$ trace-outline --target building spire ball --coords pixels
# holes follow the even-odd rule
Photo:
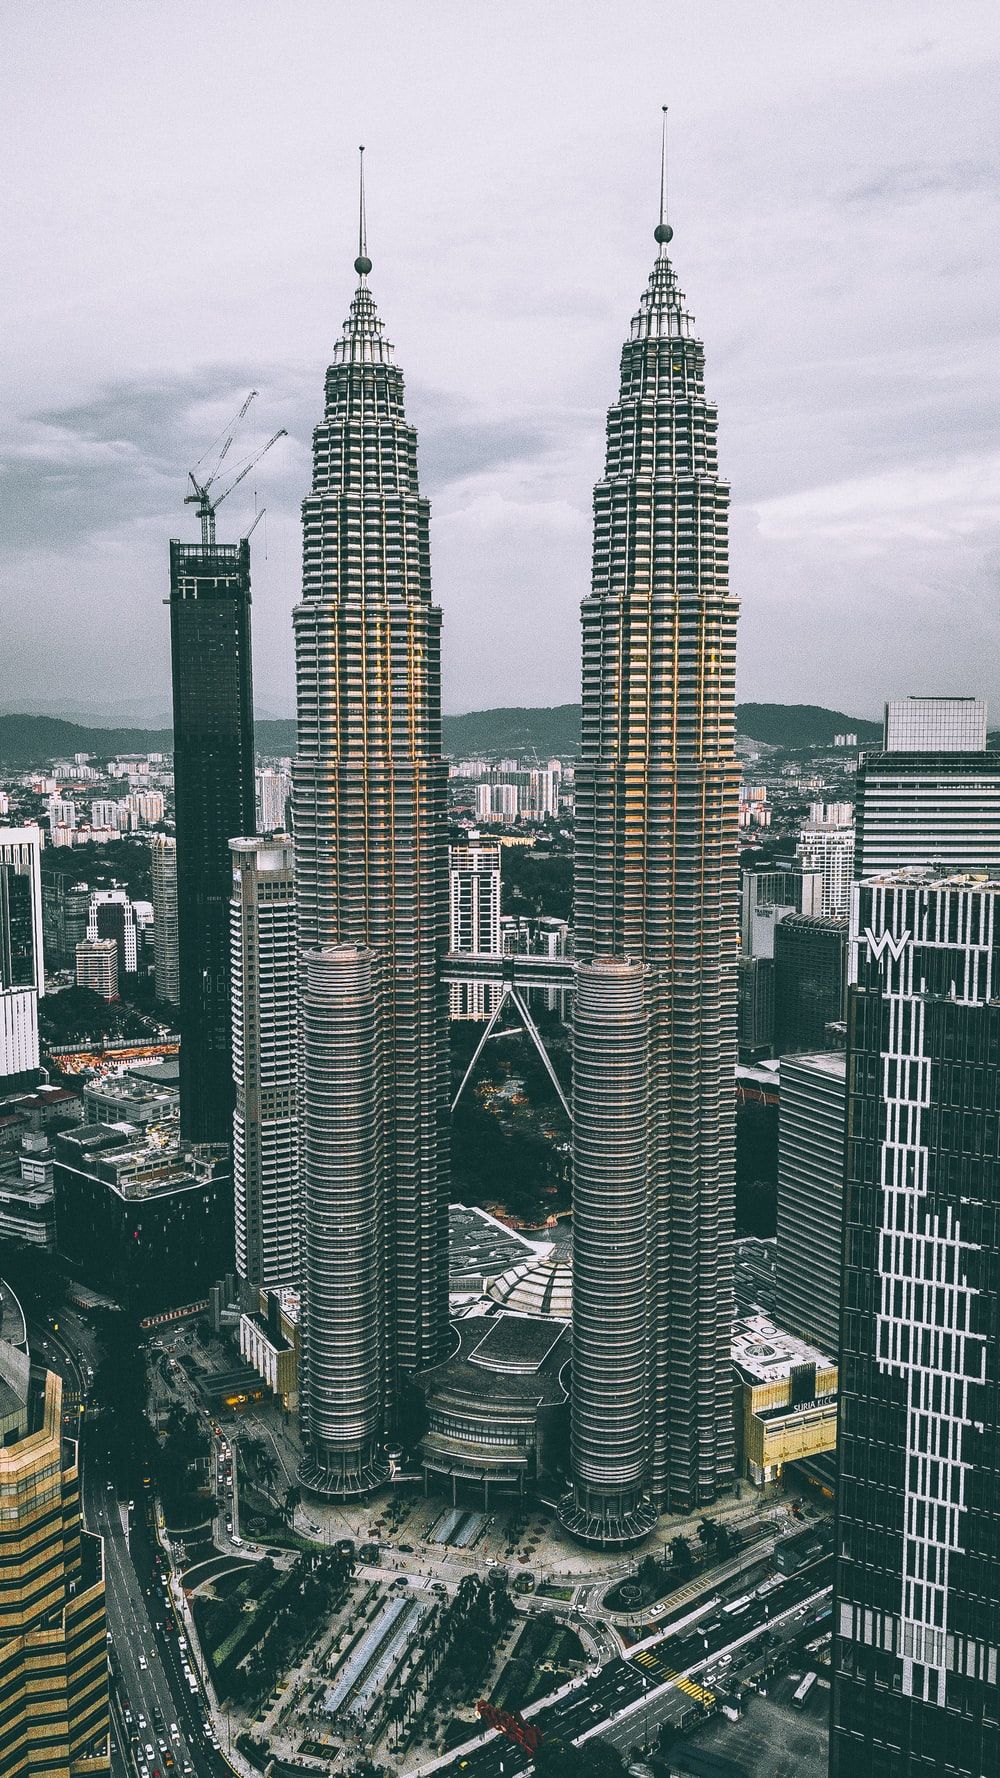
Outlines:
[[[659,245],[662,256],[667,245],[672,239],[673,231],[666,219],[667,203],[667,119],[668,107],[664,104],[662,112],[661,168],[660,191],[659,222],[654,231],[654,238]]]
[[[364,176],[364,145],[359,145],[359,247],[358,254],[353,267],[360,277],[365,277],[372,269],[372,261],[367,257],[366,244],[366,222]]]

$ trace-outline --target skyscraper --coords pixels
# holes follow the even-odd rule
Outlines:
[[[974,698],[909,698],[887,704],[883,749],[865,753],[858,768],[856,802],[857,838],[855,869],[857,877],[914,867],[945,871],[1000,872],[1000,751],[987,750],[986,704]]]
[[[156,996],[159,1001],[176,1005],[180,1002],[176,841],[172,836],[154,835],[151,842],[152,897],[154,912],[153,943]]]
[[[717,411],[704,392],[704,347],[695,339],[667,250],[672,230],[660,219],[657,258],[622,353],[620,395],[608,414],[605,475],[595,489],[592,593],[583,603],[582,742],[576,773],[575,954],[585,966],[609,958],[649,966],[650,1026],[648,1157],[644,1221],[646,1260],[627,1288],[642,1295],[648,1367],[644,1458],[638,1473],[597,1504],[584,1457],[585,1399],[577,1377],[599,1375],[609,1401],[617,1389],[615,1356],[587,1299],[588,1278],[601,1290],[596,1267],[575,1268],[574,1391],[572,1401],[574,1494],[560,1509],[567,1530],[596,1542],[628,1541],[648,1519],[637,1498],[645,1486],[654,1506],[685,1510],[713,1499],[734,1463],[730,1357],[735,1122],[738,770],[734,754],[736,602],[728,583],[728,488],[717,476]],[[620,1204],[611,1183],[575,1214],[574,1243],[580,1255],[614,1247]],[[598,1011],[592,1006],[575,1048],[574,1099],[599,1093],[605,1062],[588,1034]],[[617,1146],[629,1113],[608,1091],[604,1103],[605,1141]],[[606,971],[609,1000],[620,993],[616,971]],[[604,1323],[624,1310],[605,1299]],[[618,1435],[611,1420],[607,1458]],[[587,993],[602,992],[596,976]]]
[[[12,1322],[23,1324],[19,1306],[6,1285],[0,1285],[0,1317],[5,1333],[0,1345],[0,1497],[4,1501],[0,1564],[0,1766],[5,1778],[63,1778],[67,1774],[107,1774],[110,1770],[108,1674],[102,1541],[83,1530],[76,1443],[63,1437],[63,1382],[53,1371],[33,1379],[26,1344],[10,1340]]]
[[[254,750],[250,621],[250,546],[245,538],[237,545],[171,543],[171,626],[177,862],[177,906],[180,973],[180,1070],[182,1131],[191,1142],[230,1142],[233,1099],[230,1033],[229,913],[231,886],[230,838],[255,833]]]
[[[802,872],[820,872],[822,887],[821,907],[818,911],[825,917],[847,917],[855,855],[855,830],[852,822],[811,821],[801,829],[797,851],[797,858]]]
[[[418,492],[415,433],[404,417],[403,382],[367,284],[371,265],[362,245],[355,266],[359,282],[326,379],[325,413],[314,433],[314,486],[303,502],[304,586],[295,614],[299,749],[292,773],[299,948],[302,956],[344,945],[375,953],[371,987],[385,1067],[378,1118],[384,1183],[372,1241],[352,1221],[310,1217],[307,1205],[324,1189],[322,1120],[331,1142],[340,1140],[340,1084],[313,1049],[325,1043],[321,1018],[305,1024],[302,1065],[310,1131],[303,1150],[303,1433],[310,1455],[304,1475],[310,1486],[346,1493],[360,1485],[358,1469],[340,1461],[323,1428],[338,1369],[327,1345],[323,1369],[317,1368],[319,1303],[314,1280],[322,1273],[360,1275],[375,1302],[383,1292],[381,1345],[385,1367],[383,1415],[390,1422],[400,1377],[436,1361],[447,1338],[448,1053],[446,992],[439,967],[448,939],[446,768],[440,749],[440,612],[431,602],[427,501]],[[340,1322],[343,1367],[356,1361],[349,1323]]]
[[[236,1103],[233,1120],[233,1171],[237,1272],[254,1304],[260,1287],[298,1284],[298,1142],[297,1138],[298,994],[292,845],[274,839],[238,839],[229,842],[232,857],[231,954],[233,1016],[233,1074]]]
[[[29,1087],[37,1083],[39,1066],[38,998],[44,991],[39,829],[31,828],[0,828],[0,1094]]]
[[[1000,1373],[998,1369],[997,1304],[1000,1299],[1000,882],[911,873],[872,878],[854,889],[851,942],[838,1513],[833,1629],[832,1778],[951,1773],[973,1778],[1000,1771],[1000,1712],[997,1687],[1000,1614]]]

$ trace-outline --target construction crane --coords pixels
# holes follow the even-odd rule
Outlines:
[[[203,481],[197,480],[197,473],[209,452],[189,472],[189,479],[194,491],[185,497],[185,504],[196,504],[201,527],[203,549],[214,548],[216,541],[215,513],[221,503],[280,438],[288,435],[285,428],[279,429],[259,451],[255,453],[221,492],[210,498],[210,492],[218,477],[224,460],[234,440],[237,430],[258,392],[251,392],[227,430],[227,435],[219,451],[210,475]]]

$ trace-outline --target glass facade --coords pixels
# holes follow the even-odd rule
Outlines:
[[[234,1094],[231,1068],[229,918],[231,887],[230,839],[255,834],[254,738],[251,652],[249,543],[205,548],[171,541],[171,583],[170,604],[173,690],[178,946],[179,955],[181,1124],[184,1135],[193,1142],[230,1142]]]
[[[907,1778],[948,1772],[974,1778],[1000,1770],[1000,1368],[1000,884],[901,875],[865,882],[854,889],[849,1028],[837,1551],[835,1584],[831,1778]]]

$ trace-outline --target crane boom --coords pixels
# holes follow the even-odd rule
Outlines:
[[[211,473],[205,481],[199,482],[194,469],[188,472],[193,492],[184,497],[184,504],[196,504],[201,525],[203,549],[212,549],[216,541],[215,514],[218,506],[281,437],[287,436],[287,429],[281,428],[249,460],[226,487],[211,500],[210,491],[218,476],[224,459],[234,440],[237,429],[258,392],[251,391],[231,426]]]

